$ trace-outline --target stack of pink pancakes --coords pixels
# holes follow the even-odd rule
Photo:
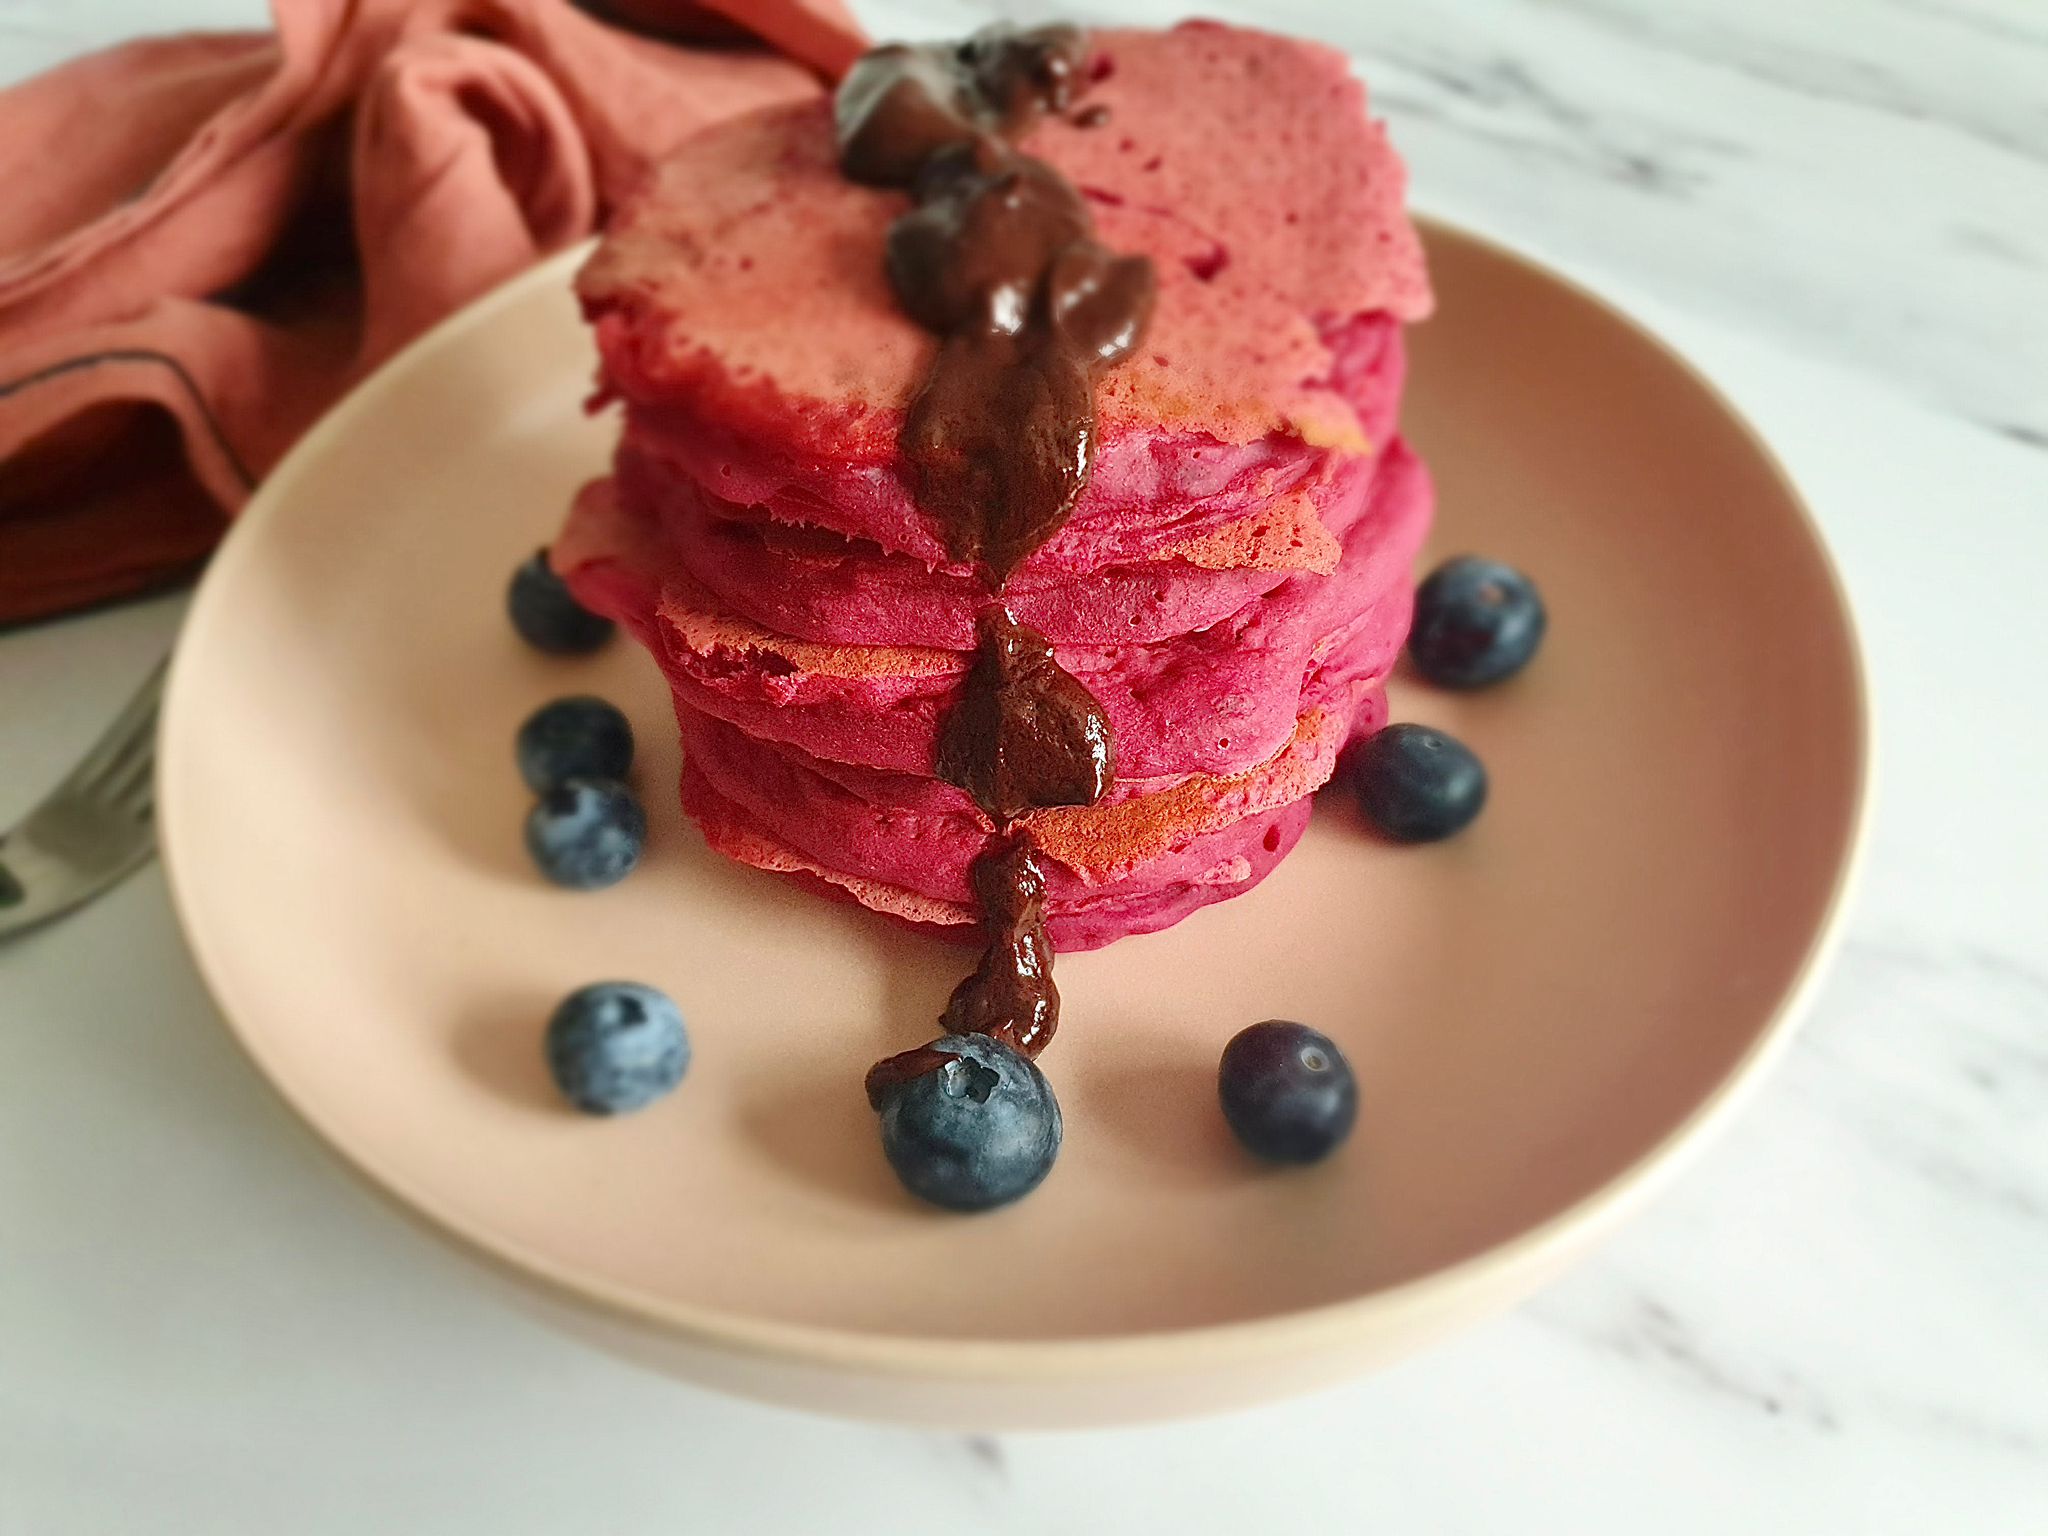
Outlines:
[[[1071,520],[1011,576],[1004,599],[1104,706],[1115,730],[1116,786],[1100,804],[1031,815],[1047,876],[1049,932],[1059,949],[1092,948],[1250,889],[1292,848],[1345,741],[1384,722],[1383,685],[1411,618],[1410,568],[1432,509],[1427,473],[1396,435],[1404,365],[1400,327],[1431,304],[1420,248],[1403,208],[1404,174],[1340,55],[1311,45],[1211,24],[1094,35],[1082,102],[1022,141],[1084,191],[1105,245],[1155,261],[1159,299],[1143,346],[1101,383],[1094,474]],[[714,848],[922,926],[979,937],[968,872],[992,828],[963,792],[933,775],[938,728],[962,692],[984,590],[914,503],[896,439],[937,343],[898,310],[883,275],[883,236],[907,198],[847,182],[837,167],[829,105],[819,102],[747,116],[689,141],[618,221],[578,284],[601,349],[604,393],[624,401],[627,425],[612,476],[585,488],[552,556],[582,602],[628,625],[658,660],[673,690],[685,752],[683,802]]]

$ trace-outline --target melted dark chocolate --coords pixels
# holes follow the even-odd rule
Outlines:
[[[996,124],[1007,137],[1021,137],[1041,115],[1066,111],[1073,104],[1079,69],[1086,56],[1086,35],[1074,25],[1054,24],[1027,29],[999,23],[978,30],[953,50],[974,81],[976,98],[984,110],[994,112]]]
[[[906,186],[931,154],[964,138],[962,122],[972,114],[966,78],[950,52],[893,44],[870,51],[853,65],[835,94],[835,123],[843,172],[853,180],[884,186]]]
[[[982,910],[987,946],[975,971],[957,985],[939,1021],[947,1034],[983,1034],[1030,1058],[1042,1051],[1057,1029],[1060,1003],[1052,974],[1053,952],[1044,923],[1044,879],[1029,832],[1021,829],[995,838],[973,867],[971,879]],[[884,1059],[870,1069],[864,1082],[871,1106],[881,1109],[893,1088],[957,1059],[927,1044]]]
[[[907,416],[901,439],[921,509],[938,521],[953,558],[973,562],[996,597],[1011,573],[1066,522],[1087,483],[1095,447],[1095,379],[1137,346],[1152,307],[1156,277],[1147,258],[1118,256],[1095,240],[1087,201],[1055,169],[1004,142],[1072,103],[1085,44],[1077,29],[1056,26],[1024,31],[998,25],[952,47],[881,47],[859,61],[839,88],[835,108],[843,171],[855,180],[910,189],[916,205],[893,223],[885,246],[888,277],[905,312],[942,338],[938,354]],[[1113,782],[1113,733],[1098,700],[1057,662],[1050,642],[994,601],[977,617],[978,647],[962,698],[942,727],[936,773],[966,791],[1000,829],[970,872],[988,943],[977,969],[956,988],[940,1020],[947,1032],[985,1034],[1034,1057],[1056,1030],[1059,1006],[1044,915],[1045,880],[1029,832],[1010,825],[1035,808],[1094,804]],[[877,1109],[894,1087],[954,1060],[926,1045],[876,1064],[866,1082]],[[1087,127],[1107,117],[1099,106],[1079,115]]]
[[[975,972],[959,982],[940,1018],[946,1032],[988,1034],[1028,1057],[1035,1057],[1052,1037],[1058,1025],[1059,997],[1052,975],[1053,952],[1044,922],[1045,881],[1029,831],[1019,830],[993,841],[972,868],[971,879],[982,910],[987,947]]]
[[[978,617],[978,647],[963,695],[942,726],[937,757],[937,776],[965,790],[992,821],[1004,826],[1036,808],[1094,804],[1113,782],[1114,757],[1111,727],[1102,706],[1080,682],[1058,665],[1051,645],[1041,633],[1019,622],[999,603],[987,606]]]
[[[1063,249],[1088,237],[1091,226],[1087,205],[1073,187],[1045,162],[1013,152],[999,140],[983,134],[936,154],[917,178],[918,206],[894,220],[886,240],[887,270],[900,303],[914,319],[944,336],[967,329],[1013,335],[1024,329],[1045,274]]]
[[[1003,142],[1071,102],[1084,45],[1072,27],[990,28],[954,49],[887,47],[865,56],[841,85],[836,108],[843,169],[857,179],[910,188],[918,203],[890,229],[887,251],[891,283],[906,312],[943,337],[939,355],[909,413],[901,440],[923,510],[938,520],[952,556],[978,564],[998,590],[1017,565],[1065,523],[1086,483],[1095,447],[1094,378],[1135,347],[1150,312],[1156,281],[1148,258],[1117,256],[1094,241],[1088,204],[1056,170]]]
[[[941,1070],[949,1063],[960,1059],[951,1053],[938,1050],[931,1045],[925,1045],[887,1057],[875,1063],[864,1076],[864,1087],[871,1107],[878,1111],[884,1108],[891,1092],[896,1088],[928,1073]]]
[[[1060,24],[1025,30],[998,23],[955,45],[887,45],[870,51],[855,63],[836,90],[835,120],[843,171],[852,179],[879,185],[907,186],[934,151],[983,131],[1019,138],[1045,113],[1065,111],[1072,101],[1086,40],[1078,29]]]

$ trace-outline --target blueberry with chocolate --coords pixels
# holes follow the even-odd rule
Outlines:
[[[870,1080],[872,1097],[880,1113],[883,1151],[904,1187],[914,1196],[945,1209],[966,1212],[987,1210],[1015,1201],[1036,1188],[1050,1172],[1062,1143],[1062,1116],[1051,1087],[1035,1064],[1017,1051],[983,1034],[948,1034],[922,1049],[921,1069],[895,1080]]]

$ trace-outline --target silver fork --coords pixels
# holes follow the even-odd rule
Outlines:
[[[65,914],[98,896],[146,862],[154,848],[154,775],[158,718],[167,663],[158,663],[139,691],[70,774],[20,823],[0,836],[0,941]]]

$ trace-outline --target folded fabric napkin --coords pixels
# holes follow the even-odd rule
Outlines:
[[[68,64],[0,94],[0,622],[1,626],[160,586],[197,566],[263,474],[322,409],[368,369],[435,320],[541,257],[585,237],[652,161],[693,131],[728,114],[820,91],[865,45],[839,0],[588,0],[612,25],[563,0],[273,0],[275,33],[194,35],[136,42]]]

